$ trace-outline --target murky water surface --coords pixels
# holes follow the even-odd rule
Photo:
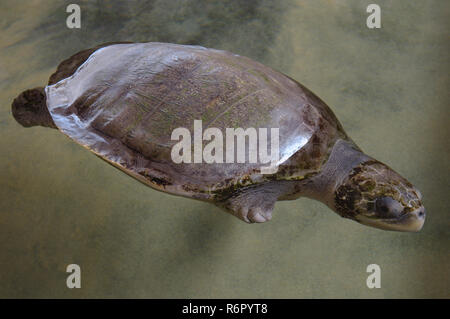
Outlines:
[[[79,30],[65,28],[66,6],[72,1],[25,1],[3,0],[0,6],[0,297],[218,297],[312,298],[317,297],[449,297],[449,174],[450,170],[449,81],[449,4],[444,1],[376,1],[382,7],[382,29],[370,30],[365,26],[367,1],[352,0],[290,1],[80,1],[83,27]],[[388,164],[405,176],[422,191],[428,216],[423,230],[418,234],[379,231],[341,218],[320,203],[305,199],[277,203],[272,221],[264,224],[248,225],[208,204],[153,191],[103,162],[55,130],[40,128],[23,128],[14,121],[10,109],[11,101],[25,89],[44,85],[60,61],[80,50],[106,41],[155,41],[202,45],[231,51],[248,56],[288,74],[310,88],[330,105],[351,137],[369,154]],[[372,262],[381,266],[383,288],[370,290],[366,286],[366,266]],[[78,263],[82,270],[82,289],[66,289],[66,265]]]

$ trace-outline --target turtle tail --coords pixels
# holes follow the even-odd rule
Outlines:
[[[12,113],[16,121],[24,127],[42,126],[52,128],[57,128],[53,121],[46,104],[46,95],[43,87],[38,87],[36,88],[27,90],[23,92],[16,98],[14,100],[12,104]]]

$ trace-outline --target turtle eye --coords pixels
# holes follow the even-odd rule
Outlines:
[[[380,197],[382,198],[378,198],[375,202],[375,210],[377,214],[381,217],[397,217],[402,211],[402,205],[396,200],[390,197]]]

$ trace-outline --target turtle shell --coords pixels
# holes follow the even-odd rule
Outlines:
[[[262,183],[269,180],[303,179],[318,172],[330,153],[330,148],[338,138],[347,138],[338,121],[326,104],[296,81],[251,59],[224,51],[194,46],[159,43],[112,44],[94,51],[72,75],[46,87],[47,105],[54,122],[59,130],[103,159],[153,188],[174,194],[211,201],[220,191],[241,185]],[[193,137],[193,120],[202,120],[202,130],[212,127],[219,128],[225,134],[227,128],[279,128],[279,152],[278,171],[273,174],[260,174],[261,163],[174,163],[171,157],[171,149],[178,141],[171,140],[172,130],[182,127],[189,129]]]

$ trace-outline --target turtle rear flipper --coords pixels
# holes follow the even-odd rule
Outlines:
[[[81,65],[88,59],[90,55],[99,49],[112,45],[116,44],[120,44],[131,43],[129,42],[107,42],[109,43],[104,43],[95,47],[83,50],[73,55],[59,64],[56,71],[50,76],[49,80],[48,85],[52,85],[72,75],[79,67]]]
[[[57,128],[53,121],[46,104],[46,95],[43,87],[38,87],[36,88],[27,90],[21,93],[12,103],[12,112],[14,117],[18,123],[25,127],[42,126],[52,128]],[[91,54],[101,48],[116,44],[130,43],[128,42],[108,42],[89,49],[83,50],[73,55],[59,64],[56,71],[50,76],[48,85],[52,85],[70,76],[88,59]]]
[[[57,128],[53,121],[46,104],[46,95],[43,87],[38,87],[36,88],[27,90],[23,92],[16,98],[14,100],[12,104],[12,113],[16,121],[24,127],[32,127],[38,125],[51,128]]]

